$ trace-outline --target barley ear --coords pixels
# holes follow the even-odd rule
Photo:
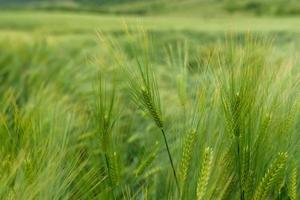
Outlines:
[[[142,99],[146,108],[147,109],[150,116],[151,116],[155,123],[159,128],[163,128],[163,123],[161,115],[157,108],[156,108],[154,103],[149,92],[149,91],[145,90],[147,89],[142,88],[141,93]]]
[[[180,176],[181,182],[184,186],[187,177],[187,173],[190,167],[191,158],[192,156],[193,150],[195,143],[196,134],[196,130],[192,130],[192,131],[188,133],[185,139],[183,148],[181,161],[180,166]]]
[[[140,44],[137,44],[137,47],[140,46],[142,50],[143,54],[141,57],[136,57],[135,61],[135,65],[131,66],[123,66],[124,71],[128,78],[129,82],[130,91],[132,99],[142,110],[150,116],[160,130],[163,136],[163,138],[167,151],[176,184],[177,190],[180,191],[180,189],[172,156],[170,150],[164,127],[160,100],[160,96],[158,86],[154,72],[152,70],[152,66],[150,62],[149,63],[151,52],[149,48],[149,38],[144,32],[141,38],[142,40]],[[136,53],[137,51],[139,50],[135,49]]]
[[[298,179],[297,169],[298,168],[294,167],[290,176],[289,181],[288,190],[288,194],[291,200],[296,200],[297,196],[297,177]]]
[[[281,181],[277,179],[281,179],[283,177],[282,175],[285,171],[287,159],[288,156],[287,153],[279,153],[277,158],[271,165],[265,174],[263,178],[259,184],[257,188],[253,199],[256,200],[263,200],[267,199],[275,184]]]
[[[116,152],[112,152],[108,154],[108,159],[109,175],[113,186],[115,186],[119,184],[120,176],[120,170],[118,160],[118,156]]]
[[[201,167],[200,170],[197,186],[197,193],[196,191],[197,196],[197,200],[201,200],[203,199],[206,192],[208,182],[212,166],[213,152],[209,147],[205,149]]]
[[[253,173],[250,169],[250,150],[248,146],[246,145],[247,146],[243,148],[242,152],[241,173],[241,178],[242,188],[245,194],[244,194],[246,197],[251,193],[252,189],[252,182],[253,184],[252,173]]]
[[[147,168],[151,165],[157,156],[158,152],[158,147],[157,143],[154,149],[150,155],[148,156],[144,159],[143,159],[141,163],[137,168],[135,172],[135,173],[137,177],[143,174]]]

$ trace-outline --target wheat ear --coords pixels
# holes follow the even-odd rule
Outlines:
[[[213,152],[210,147],[209,149],[209,147],[205,149],[202,164],[200,170],[197,186],[197,200],[201,200],[203,199],[206,192],[208,182],[212,166]]]
[[[256,190],[255,195],[253,199],[256,200],[263,200],[267,199],[268,196],[271,191],[274,184],[278,182],[278,178],[283,176],[280,175],[285,172],[284,171],[286,166],[287,158],[288,157],[287,153],[279,153],[278,157],[277,158],[271,165],[265,174],[263,178],[259,184],[258,188]]]
[[[289,179],[288,192],[288,194],[291,200],[296,200],[297,196],[297,177],[298,179],[297,169],[295,166],[292,171],[291,175]]]

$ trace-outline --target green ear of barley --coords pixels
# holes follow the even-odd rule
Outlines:
[[[200,170],[199,177],[197,185],[197,190],[196,195],[197,193],[197,200],[199,200],[203,199],[204,195],[205,195],[208,182],[212,166],[213,152],[209,147],[205,149],[204,156],[202,162],[201,168]]]
[[[287,153],[279,153],[278,157],[277,158],[271,165],[267,171],[263,178],[259,184],[258,188],[257,188],[253,199],[256,200],[263,200],[267,199],[268,196],[272,190],[272,189],[276,183],[282,181],[277,179],[283,176],[280,175],[283,173],[284,173],[288,156]]]
[[[288,192],[288,194],[291,200],[296,200],[297,196],[297,180],[298,176],[297,172],[297,168],[296,167],[294,168],[293,169],[289,179]]]
[[[242,188],[245,193],[245,196],[248,196],[248,192],[249,194],[252,188],[252,184],[250,166],[250,151],[248,146],[246,146],[243,150],[242,162],[241,179]]]
[[[165,132],[164,127],[162,116],[160,100],[160,96],[158,86],[155,75],[152,69],[150,61],[150,53],[148,43],[149,38],[147,34],[143,33],[140,42],[136,47],[141,47],[143,55],[140,57],[137,56],[135,60],[135,67],[133,68],[130,66],[123,66],[125,73],[128,77],[130,89],[131,96],[133,101],[152,118],[156,125],[160,130],[163,136],[164,141],[167,151],[170,163],[173,173],[176,184],[177,190],[180,191],[178,179],[176,173],[175,167]],[[134,53],[138,53],[141,51],[133,47]]]
[[[266,138],[267,132],[269,126],[271,121],[272,121],[272,114],[271,116],[268,112],[268,114],[266,114],[262,120],[262,122],[260,126],[257,139],[255,141],[254,150],[256,158],[257,160],[258,158],[258,153],[264,142]]]
[[[180,166],[180,178],[183,186],[186,180],[188,170],[190,166],[191,159],[193,150],[195,143],[196,134],[196,130],[192,130],[186,137],[183,148],[181,161]]]
[[[112,184],[112,186],[117,186],[119,184],[120,176],[120,168],[118,162],[118,157],[116,152],[112,152],[108,154],[108,162],[109,174]]]
[[[156,174],[162,170],[160,167],[155,167],[147,171],[143,174],[143,179],[146,179]]]
[[[157,156],[158,149],[156,146],[154,150],[146,159],[145,158],[142,162],[138,167],[135,173],[137,175],[135,176],[139,176],[142,175],[145,171],[153,162]]]
[[[153,102],[151,97],[149,93],[150,92],[148,92],[144,89],[142,89],[142,99],[144,102],[146,108],[150,115],[153,119],[155,123],[159,128],[163,128],[163,122],[161,116],[155,107],[154,102]]]

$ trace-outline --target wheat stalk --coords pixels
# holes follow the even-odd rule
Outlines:
[[[106,86],[104,81],[100,74],[94,87],[94,91],[96,95],[95,98],[95,102],[93,111],[96,125],[96,131],[99,135],[103,150],[104,154],[106,168],[112,190],[112,195],[115,200],[114,187],[119,184],[119,168],[117,158],[117,153],[113,149],[112,133],[115,125],[116,120],[114,114],[115,116],[116,104],[116,99],[115,88],[113,87],[111,93]]]

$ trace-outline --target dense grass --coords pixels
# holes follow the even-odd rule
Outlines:
[[[245,199],[299,199],[299,148],[300,114],[299,96],[300,64],[295,56],[299,51],[299,42],[298,18],[241,18],[206,19],[170,17],[145,17],[142,22],[146,30],[126,29],[120,17],[42,12],[36,13],[9,11],[0,14],[0,167],[0,199]],[[126,16],[129,27],[140,24],[135,18]],[[235,33],[225,34],[228,30]],[[100,34],[95,30],[104,30]]]
[[[174,45],[163,55],[155,53],[154,41],[143,44],[147,37],[125,36],[124,42],[108,42],[112,39],[101,40],[101,45],[108,45],[98,58],[98,62],[87,64],[79,56],[82,51],[74,51],[72,46],[64,46],[62,58],[59,44],[52,44],[47,41],[25,40],[1,41],[1,72],[2,76],[1,91],[1,159],[1,198],[26,199],[97,199],[122,198],[137,199],[142,198],[159,199],[163,198],[202,199],[264,199],[269,196],[279,196],[297,199],[299,122],[299,100],[298,93],[299,69],[287,60],[272,56],[270,44],[261,39],[250,36],[228,38],[226,43],[214,44],[191,67],[187,61],[188,49],[183,45]],[[177,172],[178,189],[173,174],[172,167]],[[140,112],[131,102],[131,97],[142,110]],[[128,77],[123,75],[124,70],[130,72]],[[164,142],[168,142],[168,152],[165,148]],[[159,133],[159,129],[163,130],[164,138]],[[171,167],[167,151],[172,160]],[[98,72],[102,77],[99,81]]]

